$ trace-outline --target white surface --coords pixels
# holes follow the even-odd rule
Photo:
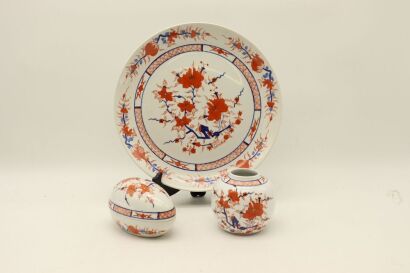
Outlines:
[[[0,216],[0,272],[213,272],[371,272],[408,273],[410,269],[410,177],[409,78],[410,72],[409,3],[405,1],[255,1],[220,2],[170,1],[4,1],[0,1],[0,124]],[[226,234],[217,228],[209,206],[209,198],[193,200],[188,193],[179,193],[173,198],[177,208],[177,218],[172,232],[157,240],[134,238],[122,232],[112,223],[107,205],[107,199],[115,183],[124,177],[144,175],[133,164],[121,145],[112,124],[112,101],[117,80],[124,63],[136,47],[149,36],[167,26],[190,21],[206,21],[223,25],[237,31],[255,43],[270,61],[281,83],[284,107],[282,128],[274,148],[259,170],[276,182],[277,210],[271,227],[256,236],[239,237]]]

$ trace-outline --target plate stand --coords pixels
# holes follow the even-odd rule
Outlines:
[[[163,173],[159,172],[152,178],[152,181],[156,183],[160,186],[171,196],[179,192],[179,190],[166,185],[162,183],[162,174]],[[201,197],[205,196],[206,192],[190,192],[192,197]]]

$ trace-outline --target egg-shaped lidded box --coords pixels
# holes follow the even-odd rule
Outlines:
[[[165,190],[154,182],[140,178],[127,178],[118,183],[114,188],[109,201],[109,206],[114,220],[122,229],[131,234],[143,237],[157,237],[166,233],[171,227],[175,219],[176,211],[172,200]]]

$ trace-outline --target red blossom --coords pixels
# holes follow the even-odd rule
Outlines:
[[[172,93],[173,92],[168,92],[166,88],[166,86],[164,86],[160,89],[162,90],[158,92],[158,94],[161,98],[166,100],[167,101],[171,101],[173,100]]]
[[[267,104],[268,107],[272,109],[273,108],[275,104],[274,101],[268,101]]]
[[[137,146],[132,153],[134,157],[138,160],[142,160],[147,161],[146,153],[142,147],[138,146]]]
[[[126,114],[128,113],[128,111],[125,106],[123,106],[120,111],[121,113]]]
[[[132,184],[128,186],[126,192],[126,194],[132,197],[133,195],[136,191],[136,186],[133,184]]]
[[[207,102],[208,108],[208,120],[210,121],[214,120],[215,121],[217,121],[221,119],[222,112],[223,113],[228,111],[228,107],[223,98],[216,98],[211,100]]]
[[[194,109],[194,105],[188,101],[186,99],[185,101],[178,104],[178,106],[182,112],[186,112],[184,111],[190,112]]]
[[[245,168],[250,168],[251,166],[249,160],[241,160],[243,159],[239,160],[236,163],[236,167]]]
[[[191,88],[189,87],[197,88],[201,87],[204,77],[201,70],[197,70],[194,68],[189,68],[187,72],[180,77],[178,79],[178,83],[182,84],[183,88]]]
[[[197,34],[195,30],[192,30],[190,36],[192,37],[190,38],[195,38],[195,37]]]
[[[224,208],[230,208],[230,207],[227,200],[224,200],[222,196],[221,196],[218,202],[219,205]]]
[[[264,86],[270,90],[272,90],[274,85],[272,80],[268,79],[264,79],[262,83],[263,85]]]
[[[134,134],[134,133],[133,129],[131,129],[126,125],[125,124],[122,128],[122,130],[121,130],[124,135],[130,137],[128,136],[133,136]]]
[[[192,153],[196,153],[196,149],[195,148],[191,148],[190,152]]]
[[[176,125],[178,127],[182,127],[189,124],[191,121],[191,119],[190,119],[185,116],[181,119],[179,117],[175,117]]]
[[[143,194],[147,192],[151,192],[151,191],[150,187],[144,184],[141,184],[139,187],[140,190],[141,188],[141,194]]]
[[[238,192],[233,190],[229,190],[228,192],[228,196],[231,200],[231,201],[235,203],[235,202],[239,202],[239,197]]]
[[[261,72],[262,68],[263,64],[264,66],[264,61],[262,60],[258,54],[255,54],[252,58],[251,65],[252,69],[256,72]]]
[[[153,42],[149,42],[145,45],[144,49],[145,53],[145,55],[150,56],[155,56],[158,52],[159,49],[157,44]]]
[[[128,226],[127,231],[135,235],[141,234],[140,233],[138,229],[133,227],[134,226]]]
[[[173,30],[173,32],[172,30],[168,37],[168,43],[174,43],[176,38],[177,38],[178,34],[177,32]]]
[[[262,203],[256,202],[251,201],[246,211],[243,215],[244,218],[251,220],[258,216],[261,216],[263,213],[264,212]]]

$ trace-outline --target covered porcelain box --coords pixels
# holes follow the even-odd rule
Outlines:
[[[123,180],[117,184],[114,188],[109,201],[109,206],[114,220],[122,229],[131,234],[144,237],[157,237],[166,233],[171,227],[175,219],[176,211],[173,203],[170,197],[164,189],[152,181],[139,178],[129,178]]]

